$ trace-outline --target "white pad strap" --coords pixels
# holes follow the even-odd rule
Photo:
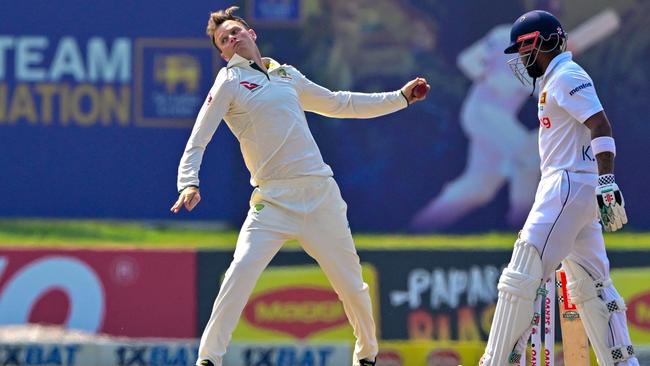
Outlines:
[[[496,308],[485,353],[482,358],[480,365],[485,366],[502,366],[512,364],[517,364],[521,356],[516,349],[519,340],[531,327],[531,323],[534,319],[534,302],[539,287],[542,281],[542,263],[541,258],[537,250],[533,245],[522,240],[517,239],[511,260],[500,277],[498,285],[499,294]]]
[[[611,280],[594,280],[585,269],[576,262],[566,259],[561,263],[567,275],[567,289],[580,314],[581,319],[600,365],[612,365],[633,356],[634,352],[631,345],[622,345],[611,347],[608,340],[610,316],[614,312],[623,312],[627,309],[622,298],[618,298],[606,303],[602,295],[602,289],[613,286]]]
[[[612,347],[610,350],[613,362],[616,363],[624,361],[630,358],[635,357],[635,353],[632,345],[624,345],[620,346]]]
[[[610,313],[619,312],[625,312],[627,308],[626,307],[624,300],[620,298],[618,298],[606,303],[607,308]]]

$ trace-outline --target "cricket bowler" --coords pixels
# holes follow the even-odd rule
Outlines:
[[[177,186],[180,194],[171,211],[177,214],[184,206],[189,212],[200,202],[199,171],[205,149],[222,118],[239,141],[245,164],[251,175],[250,182],[254,187],[247,216],[239,234],[233,260],[225,275],[199,346],[198,365],[220,366],[232,333],[261,273],[287,240],[298,240],[308,254],[316,260],[325,273],[341,301],[356,338],[352,364],[356,366],[374,366],[378,348],[368,285],[362,279],[360,261],[355,248],[346,216],[347,206],[342,197],[330,167],[325,163],[308,127],[305,110],[336,118],[371,118],[395,112],[423,99],[430,88],[425,79],[417,78],[407,83],[398,91],[368,94],[343,91],[333,92],[312,82],[294,67],[262,57],[256,44],[257,34],[243,19],[232,13],[239,8],[233,7],[210,14],[206,32],[227,63],[220,71],[200,110],[179,165]]]

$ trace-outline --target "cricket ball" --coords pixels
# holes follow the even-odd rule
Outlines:
[[[414,97],[419,98],[420,98],[426,95],[428,91],[427,86],[426,84],[422,83],[423,84],[419,84],[413,88],[412,93]]]

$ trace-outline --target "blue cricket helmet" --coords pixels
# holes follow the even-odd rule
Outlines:
[[[511,45],[503,51],[507,54],[517,53],[522,42],[522,39],[529,39],[535,37],[535,33],[544,40],[549,40],[551,36],[556,35],[562,39],[566,39],[566,35],[561,24],[557,18],[549,12],[540,10],[534,10],[524,14],[517,19],[512,26],[510,35]]]

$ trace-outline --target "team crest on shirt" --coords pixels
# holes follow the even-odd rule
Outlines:
[[[278,72],[279,76],[283,79],[292,80],[292,77],[283,69],[279,69]]]
[[[544,91],[540,94],[539,100],[539,104],[543,105],[544,104],[546,103],[546,99],[547,93],[548,92]]]
[[[255,204],[254,208],[255,212],[254,210],[255,213],[259,213],[261,210],[265,208],[265,205],[260,203],[256,204]]]
[[[241,81],[240,84],[250,91],[253,92],[257,90],[261,87],[261,85],[246,81]]]

